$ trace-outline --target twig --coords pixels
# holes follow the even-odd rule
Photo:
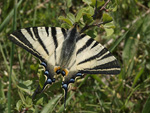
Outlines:
[[[150,13],[150,9],[146,11],[143,15],[138,17],[133,21],[132,20],[131,24],[126,26],[128,29],[129,27],[128,26],[132,25],[137,22],[140,18],[145,16]]]
[[[136,2],[136,4],[144,9],[148,10],[149,8],[139,2]]]
[[[97,12],[97,0],[96,0],[95,7],[94,15],[92,16],[94,20],[95,18],[96,20]]]
[[[106,8],[107,4],[111,1],[109,0],[107,0],[105,4],[103,5],[99,11],[105,10],[107,13],[108,10]]]
[[[104,10],[104,11],[108,12],[108,10],[106,8],[107,4],[111,1],[109,0],[107,0],[105,4],[101,7],[101,6],[97,8],[97,0],[96,0],[95,7],[94,15],[92,16],[94,20],[96,19],[98,12],[100,12]]]
[[[100,26],[101,24],[105,24],[111,22],[109,21],[105,22],[101,22],[97,24],[88,25],[84,25],[86,26],[79,32],[82,33],[88,29],[95,26]]]

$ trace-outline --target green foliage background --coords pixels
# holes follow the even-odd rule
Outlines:
[[[95,0],[22,0],[17,1],[13,0],[1,0],[0,3],[0,112],[13,112],[13,113],[26,111],[28,113],[36,113],[40,112],[44,113],[55,112],[70,112],[107,113],[150,113],[150,40],[150,4],[149,0],[113,0],[106,6],[107,12],[100,12],[98,19],[103,22],[108,21],[112,21],[105,24],[103,24],[98,27],[94,27],[86,31],[86,33],[107,47],[116,57],[120,63],[122,69],[120,74],[115,76],[109,75],[87,75],[83,78],[78,80],[72,85],[71,89],[68,93],[67,104],[66,111],[64,111],[63,102],[64,104],[63,92],[61,85],[61,78],[54,84],[50,86],[42,93],[36,96],[36,97],[32,102],[32,95],[38,84],[42,85],[44,80],[43,71],[39,64],[39,60],[21,48],[12,44],[7,38],[10,33],[17,29],[36,26],[45,26],[54,27],[59,26],[66,28],[70,28],[75,22],[79,23],[80,28],[87,24],[90,24],[94,22],[91,17],[94,12],[94,8]],[[98,0],[98,6],[103,6],[106,1],[102,0]]]

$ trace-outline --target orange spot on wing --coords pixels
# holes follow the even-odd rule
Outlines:
[[[66,73],[65,76],[67,76],[69,72],[68,69],[64,69],[65,73]]]
[[[54,72],[55,72],[60,69],[60,66],[56,66],[55,68],[54,66]]]

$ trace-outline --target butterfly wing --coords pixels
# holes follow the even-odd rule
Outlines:
[[[16,31],[14,33],[10,34],[9,39],[13,42],[26,50],[32,54],[37,57],[42,61],[47,61],[47,59],[64,40],[66,36],[66,30],[62,28],[56,27],[29,27],[31,28],[27,28]]]
[[[120,67],[116,58],[104,47],[99,43],[90,37],[84,34],[82,34],[77,40],[77,70],[82,73],[93,74],[119,74],[120,72]]]

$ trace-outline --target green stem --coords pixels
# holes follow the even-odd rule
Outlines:
[[[12,71],[12,67],[14,55],[14,45],[12,42],[11,51],[10,62],[10,66],[9,79],[9,83],[8,96],[8,113],[11,113],[11,85],[12,79],[11,81]],[[17,11],[17,0],[15,0],[14,14],[13,21],[13,31],[16,30],[16,25]]]

